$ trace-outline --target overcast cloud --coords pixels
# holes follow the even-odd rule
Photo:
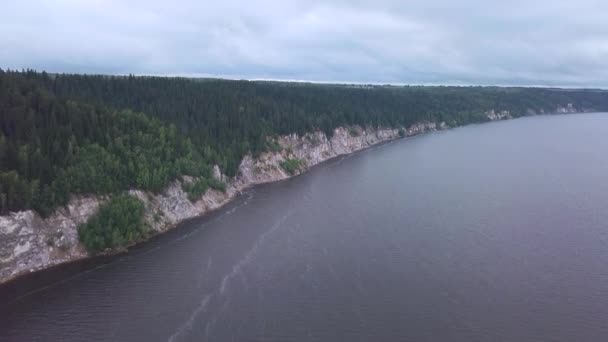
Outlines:
[[[571,86],[608,88],[608,1],[581,0],[575,1],[549,0],[434,0],[412,1],[382,0],[299,0],[295,1],[267,0],[238,1],[234,0],[186,0],[172,1],[144,0],[25,0],[2,3],[0,18],[0,68],[32,68],[54,72],[121,74],[144,74],[228,77],[232,78],[422,84],[475,84]]]

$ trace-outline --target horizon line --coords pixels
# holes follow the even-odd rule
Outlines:
[[[395,82],[369,81],[322,80],[294,79],[286,78],[247,77],[219,74],[197,73],[123,73],[119,72],[113,73],[91,72],[58,72],[42,70],[31,68],[12,69],[8,68],[4,69],[0,67],[2,71],[23,72],[32,71],[40,73],[45,73],[53,75],[74,75],[97,76],[120,77],[128,77],[130,76],[139,77],[178,78],[191,79],[204,79],[234,81],[265,82],[290,83],[312,84],[325,85],[348,86],[402,87],[460,87],[464,88],[471,87],[492,88],[490,87],[503,88],[527,88],[550,89],[579,90],[595,90],[608,91],[608,87],[590,86],[578,86],[562,84],[558,85],[551,85],[539,83],[534,83],[526,85],[518,85],[506,83],[485,84],[479,84],[463,82],[421,82],[417,83]]]

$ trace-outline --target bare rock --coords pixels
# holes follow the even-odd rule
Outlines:
[[[333,136],[329,139],[323,132],[315,132],[300,136],[294,134],[278,137],[276,141],[280,147],[279,151],[265,152],[255,159],[248,155],[244,157],[240,164],[237,176],[231,179],[222,174],[220,169],[216,164],[213,168],[213,177],[226,183],[226,191],[222,192],[210,189],[197,201],[193,203],[182,189],[182,184],[178,181],[172,182],[162,194],[149,193],[139,190],[130,190],[130,194],[140,199],[145,205],[144,219],[154,234],[168,230],[183,220],[202,215],[224,205],[248,187],[257,184],[277,181],[292,177],[281,167],[281,163],[289,158],[297,158],[302,162],[303,170],[333,157],[354,152],[381,142],[399,138],[399,129],[366,129],[357,126],[349,128],[341,127],[335,129]],[[60,208],[48,218],[42,218],[31,210],[14,213],[0,217],[0,284],[19,275],[90,256],[79,241],[78,234],[78,226],[86,222],[107,198],[100,196],[74,196],[65,208]],[[438,125],[431,122],[423,122],[401,129],[408,136],[444,128],[446,123]],[[183,177],[183,182],[192,182],[196,180],[191,177]]]

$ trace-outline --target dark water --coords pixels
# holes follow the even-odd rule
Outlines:
[[[56,270],[0,288],[0,339],[6,341],[468,341],[608,341],[608,113],[529,118],[462,128],[399,141],[321,165],[305,175],[288,181],[256,187],[230,206],[205,218],[195,220],[122,256]],[[23,294],[42,286],[49,286],[31,294]]]

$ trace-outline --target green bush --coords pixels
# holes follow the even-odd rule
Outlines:
[[[144,204],[138,199],[129,195],[119,195],[112,198],[100,207],[99,211],[84,224],[79,227],[78,231],[80,239],[89,251],[95,253],[110,248],[115,248],[124,247],[135,241],[143,238],[146,234],[148,229],[143,220],[144,208]]]
[[[186,183],[182,183],[182,190],[188,194],[188,198],[191,202],[195,202],[201,198],[206,192],[210,188],[223,192],[227,189],[225,183],[221,181],[214,178],[207,179],[203,178],[199,178],[199,179],[192,182]]]
[[[226,190],[226,184],[223,182],[215,178],[212,178],[208,180],[208,183],[209,187],[218,191],[225,192]]]
[[[289,158],[285,160],[281,162],[280,161],[280,166],[287,172],[292,175],[296,173],[300,168],[302,166],[302,162],[300,159],[294,158]]]
[[[182,183],[182,190],[188,194],[188,198],[191,202],[195,202],[202,197],[209,187],[207,180],[204,177],[189,183]]]

